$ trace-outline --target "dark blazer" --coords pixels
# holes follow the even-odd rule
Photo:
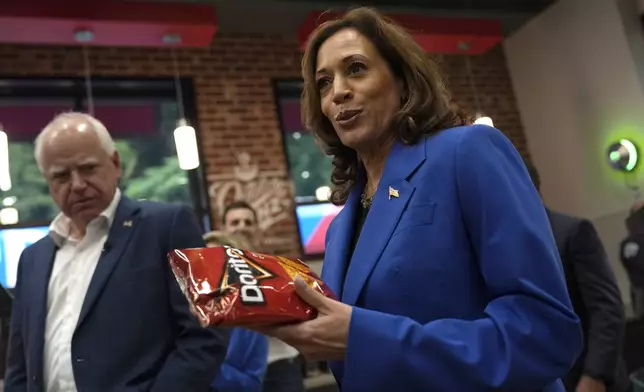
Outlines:
[[[138,392],[143,391],[192,392],[207,391],[226,354],[227,334],[218,329],[203,329],[192,315],[167,262],[166,254],[170,249],[203,246],[202,233],[193,214],[188,208],[149,202],[136,202],[123,197],[117,209],[105,247],[89,286],[72,342],[72,355],[74,375],[79,392]],[[57,247],[49,235],[25,250],[20,258],[12,317],[5,392],[27,391],[43,392],[43,354],[48,284]]]
[[[343,391],[431,391],[452,392],[501,390],[562,392],[564,388],[559,378],[566,374],[579,354],[582,342],[579,320],[572,310],[558,254],[545,211],[521,158],[509,140],[497,129],[482,125],[448,129],[410,146],[398,142],[389,154],[376,194],[353,253],[351,249],[363,180],[354,187],[345,206],[333,221],[327,233],[323,278],[341,301],[353,307],[345,361],[331,363],[332,370]]]
[[[604,381],[610,391],[621,392],[627,389],[629,383],[621,354],[625,325],[625,318],[623,306],[617,282],[598,234],[590,221],[570,216],[547,209],[547,211],[566,277],[567,286],[574,309],[580,318],[584,335],[584,349],[571,371],[563,381],[568,391],[574,391],[580,377],[584,374]]]

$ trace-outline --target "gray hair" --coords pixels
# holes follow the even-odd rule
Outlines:
[[[53,131],[61,128],[65,128],[70,124],[85,124],[89,125],[88,129],[91,129],[97,136],[103,150],[109,155],[113,155],[116,150],[114,141],[104,124],[94,117],[88,114],[79,112],[67,112],[58,115],[48,124],[43,128],[36,138],[34,144],[34,154],[39,170],[43,173],[42,160],[42,151],[44,142],[49,134]]]

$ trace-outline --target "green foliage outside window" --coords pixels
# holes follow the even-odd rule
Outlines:
[[[120,155],[123,172],[121,183],[121,188],[128,197],[138,200],[143,199],[175,203],[190,203],[190,192],[186,173],[179,168],[177,158],[172,149],[169,154],[159,154],[163,149],[167,151],[166,140],[154,138],[119,140],[115,142]],[[3,199],[16,197],[13,207],[18,210],[20,222],[39,222],[51,220],[58,212],[58,208],[50,197],[47,186],[37,166],[33,153],[33,144],[24,142],[9,143],[10,169],[13,186],[10,190],[2,193]]]
[[[329,185],[332,166],[331,163],[331,157],[327,156],[317,144],[312,134],[308,132],[302,132],[285,135],[286,141],[286,149],[290,166],[290,176],[295,185],[296,197],[297,201],[302,202],[311,201],[315,200],[315,192],[318,187]]]

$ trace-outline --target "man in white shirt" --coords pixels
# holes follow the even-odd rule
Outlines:
[[[119,155],[107,130],[97,119],[83,113],[68,113],[57,116],[40,134],[35,141],[35,159],[61,212],[51,223],[49,235],[25,250],[20,258],[11,325],[10,343],[5,384],[5,392],[23,391],[66,392],[207,391],[226,354],[227,334],[217,329],[202,329],[193,316],[168,266],[166,255],[171,249],[203,246],[200,227],[188,208],[157,203],[132,201],[122,195],[118,187],[121,170]]]
[[[302,371],[298,357],[300,352],[275,337],[268,337],[269,344],[268,363],[263,385],[263,392],[301,392],[305,391]],[[249,204],[243,201],[237,201],[228,205],[223,212],[222,221],[224,230],[230,233],[241,234],[247,237],[256,248],[250,250],[261,251],[261,239],[259,235],[257,213]]]

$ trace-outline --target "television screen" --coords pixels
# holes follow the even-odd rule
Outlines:
[[[330,203],[321,203],[317,204],[311,204],[297,205],[296,212],[302,249],[305,256],[314,257],[320,257],[324,254],[325,248],[325,238],[326,232],[333,218],[338,214],[342,207],[336,206]]]
[[[5,288],[10,289],[14,288],[16,282],[17,268],[20,256],[23,250],[28,246],[36,242],[48,234],[49,228],[47,225],[42,227],[14,228],[0,229],[0,284]]]

